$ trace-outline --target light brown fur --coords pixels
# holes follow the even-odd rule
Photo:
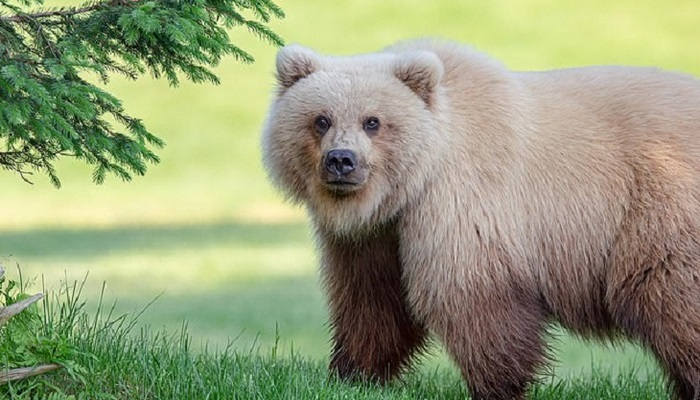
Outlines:
[[[606,338],[626,336],[650,348],[668,373],[675,399],[700,399],[700,82],[688,76],[646,68],[596,67],[533,73],[510,72],[494,61],[459,45],[425,40],[402,43],[377,54],[342,58],[324,57],[299,46],[286,47],[278,57],[278,89],[263,136],[264,160],[273,181],[294,201],[306,205],[315,226],[323,258],[322,272],[329,297],[334,344],[331,367],[342,376],[386,380],[398,375],[422,347],[428,331],[438,337],[458,364],[474,399],[521,399],[546,361],[545,331],[551,319],[583,337]],[[351,149],[358,157],[347,177],[351,184],[336,185],[327,163],[330,149]],[[320,133],[315,121],[321,113],[333,121],[327,132]],[[375,132],[363,125],[368,117],[377,117],[382,126]]]

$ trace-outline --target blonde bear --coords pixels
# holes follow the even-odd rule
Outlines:
[[[626,337],[648,347],[666,371],[674,399],[700,399],[700,82],[689,76],[650,68],[592,67],[539,72],[513,72],[473,50],[454,43],[422,40],[402,43],[375,54],[329,58],[297,45],[284,47],[277,56],[277,89],[263,133],[263,160],[271,179],[291,201],[306,206],[320,247],[323,280],[328,299],[333,342],[330,369],[343,378],[388,381],[403,372],[431,335],[441,342],[460,369],[473,399],[522,399],[547,360],[547,327],[554,321],[581,337],[606,340]]]

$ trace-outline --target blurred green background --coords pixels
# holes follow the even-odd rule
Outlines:
[[[57,287],[62,279],[81,280],[89,272],[85,296],[94,305],[103,281],[107,282],[107,301],[116,301],[119,312],[137,310],[161,294],[140,320],[155,327],[175,331],[186,321],[197,345],[222,346],[231,340],[238,351],[270,348],[278,329],[283,349],[321,360],[328,350],[323,299],[319,289],[313,242],[302,211],[285,204],[267,182],[260,163],[259,136],[273,87],[273,68],[276,49],[241,30],[231,31],[232,40],[257,57],[254,65],[242,65],[227,59],[216,71],[223,83],[219,86],[184,84],[176,90],[148,77],[134,82],[115,78],[106,88],[122,99],[129,113],[143,119],[152,132],[166,140],[168,146],[159,153],[163,161],[143,176],[127,184],[111,177],[102,187],[91,184],[91,168],[66,159],[57,166],[64,187],[55,190],[44,176],[35,176],[31,186],[12,173],[0,171],[0,263],[11,269],[18,263],[25,276],[43,276],[47,287]],[[469,43],[503,61],[509,68],[526,70],[597,64],[651,65],[700,75],[700,4],[697,0],[649,1],[488,0],[460,1],[395,0],[375,1],[280,0],[288,18],[273,23],[272,28],[290,43],[301,43],[324,53],[347,54],[376,51],[395,41],[414,37],[435,36]],[[650,366],[648,358],[631,346],[602,349],[562,335],[555,345],[559,359],[555,373],[563,375],[588,372],[591,367]],[[445,365],[444,356],[427,363]]]

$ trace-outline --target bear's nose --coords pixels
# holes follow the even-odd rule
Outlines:
[[[355,153],[353,151],[345,149],[335,149],[327,152],[325,162],[325,167],[327,171],[335,175],[340,176],[347,175],[357,168],[357,161]]]

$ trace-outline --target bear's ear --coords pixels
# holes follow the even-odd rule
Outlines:
[[[444,69],[443,64],[436,54],[428,51],[421,51],[419,52],[411,52],[399,54],[394,66],[394,74],[400,80],[422,99],[427,105],[431,105],[434,97],[436,87],[440,81],[442,77]]]
[[[277,72],[276,77],[282,91],[292,86],[301,79],[306,77],[316,71],[320,65],[320,59],[318,55],[309,49],[298,45],[289,45],[282,48],[278,53],[276,61]]]

